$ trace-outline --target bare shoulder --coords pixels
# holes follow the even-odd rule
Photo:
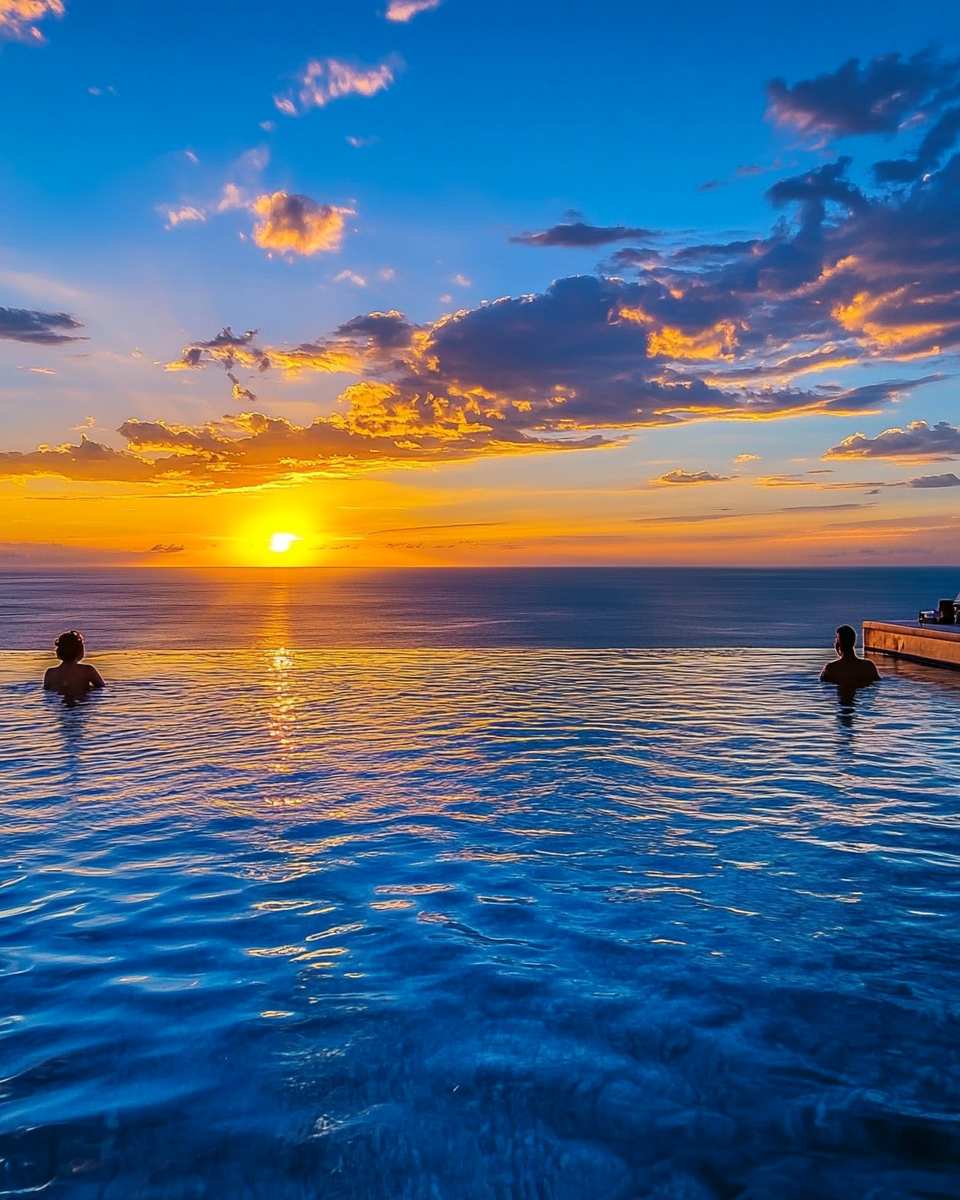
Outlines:
[[[838,662],[828,662],[823,668],[819,677],[821,682],[836,682],[837,678],[837,672]]]
[[[44,690],[54,690],[58,687],[60,666],[52,666],[46,669],[44,676],[43,684]]]
[[[91,687],[96,688],[103,688],[105,685],[102,677],[95,667],[89,664],[83,664],[83,667],[86,679],[90,682]]]

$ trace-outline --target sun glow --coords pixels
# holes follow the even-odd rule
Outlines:
[[[276,497],[259,495],[253,499],[254,512],[247,514],[247,519],[238,521],[224,547],[224,557],[229,559],[233,565],[254,567],[287,568],[319,565],[318,558],[323,556],[319,529],[315,509],[289,495],[283,498],[286,503],[276,504]],[[262,504],[262,511],[256,511]]]
[[[269,543],[269,548],[272,552],[280,554],[288,552],[295,543],[302,541],[301,536],[288,532],[276,532],[271,535]]]

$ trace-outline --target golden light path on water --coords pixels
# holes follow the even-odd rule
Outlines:
[[[847,708],[814,680],[820,659],[807,651],[292,650],[284,573],[255,633],[270,649],[97,655],[108,689],[73,709],[36,689],[45,655],[1,654],[0,805],[0,1042],[6,1066],[0,1147],[15,1191],[73,1178],[79,1161],[92,1195],[109,1183],[120,1194],[310,1194],[392,1198],[406,1179],[416,1195],[590,1197],[846,1196],[877,1193],[908,1177],[913,1194],[948,1195],[957,1176],[958,980],[954,933],[960,913],[960,681],[918,668],[888,669],[883,684]]]

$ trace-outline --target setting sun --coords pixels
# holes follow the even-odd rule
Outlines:
[[[270,537],[269,547],[272,552],[277,553],[287,553],[293,544],[302,540],[300,536],[287,532],[276,532]]]

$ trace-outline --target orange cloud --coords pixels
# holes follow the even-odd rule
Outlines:
[[[363,351],[354,343],[345,339],[313,344],[307,343],[289,349],[279,348],[262,349],[254,344],[255,329],[236,335],[227,326],[214,338],[185,348],[180,359],[165,363],[165,370],[174,371],[200,369],[210,362],[219,363],[229,374],[234,368],[253,369],[261,373],[274,368],[291,377],[304,372],[360,374],[366,361]]]
[[[0,0],[0,38],[19,41],[43,41],[43,35],[37,27],[38,22],[50,16],[62,17],[65,10],[62,0]]]
[[[288,252],[308,256],[324,251],[340,250],[344,229],[344,215],[351,214],[352,210],[317,203],[305,195],[277,192],[260,196],[251,204],[251,209],[260,219],[254,226],[253,235],[255,243],[261,248],[283,253]]]
[[[846,304],[839,304],[832,314],[843,328],[872,342],[878,351],[896,354],[901,358],[917,355],[938,354],[940,350],[939,339],[954,343],[960,335],[960,322],[954,313],[949,320],[923,320],[924,305],[918,303],[912,287],[903,286],[893,290],[872,295],[866,291],[860,291]]]
[[[225,417],[222,421],[195,426],[130,419],[119,428],[129,447],[119,451],[81,435],[80,445],[42,446],[32,453],[0,452],[0,477],[48,476],[73,480],[152,483],[177,491],[220,491],[321,477],[348,477],[363,472],[495,456],[562,451],[616,444],[597,437],[575,440],[542,439],[487,423],[474,403],[455,404],[430,394],[402,395],[393,385],[364,382],[348,387],[339,399],[346,409],[302,427],[283,418],[248,412]]]
[[[352,209],[319,203],[308,196],[281,190],[251,197],[238,185],[230,182],[225,185],[220,198],[214,205],[203,207],[192,204],[166,210],[168,231],[186,222],[205,222],[209,216],[245,209],[256,217],[251,236],[256,245],[271,252],[309,256],[321,252],[334,252],[340,249],[345,228],[344,217],[355,214]]]
[[[649,328],[646,353],[649,358],[660,357],[682,360],[732,360],[737,345],[736,329],[733,322],[728,320],[721,321],[711,327],[692,334],[686,334],[679,328],[668,325],[657,327],[656,320],[639,308],[623,307],[619,313],[620,318]]]

